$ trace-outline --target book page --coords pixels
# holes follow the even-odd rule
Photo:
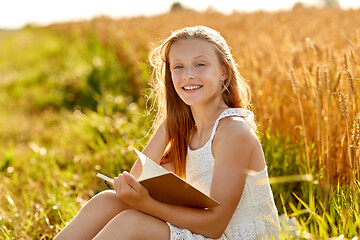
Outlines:
[[[163,175],[169,173],[169,171],[168,171],[152,160],[141,152],[134,148],[135,151],[139,157],[141,161],[142,165],[142,172],[138,179],[139,182],[147,179]]]

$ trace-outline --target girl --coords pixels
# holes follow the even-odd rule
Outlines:
[[[206,209],[197,209],[170,205],[154,200],[136,179],[141,174],[141,163],[137,159],[130,173],[125,172],[114,178],[114,191],[105,191],[93,197],[55,239],[152,239],[156,240],[205,239],[263,239],[277,236],[279,223],[277,212],[268,180],[267,170],[261,146],[254,131],[256,127],[253,120],[253,113],[246,109],[249,105],[249,90],[238,71],[227,43],[219,33],[212,29],[202,26],[183,28],[175,32],[161,45],[152,52],[150,59],[155,71],[153,86],[158,100],[157,120],[160,124],[143,152],[157,163],[174,172],[222,204],[218,206]]]

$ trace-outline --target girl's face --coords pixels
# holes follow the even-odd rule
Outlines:
[[[170,69],[173,83],[176,91],[180,98],[188,105],[192,106],[206,104],[216,99],[222,101],[222,97],[220,93],[222,89],[222,82],[228,77],[224,66],[220,62],[212,44],[204,40],[198,39],[187,39],[185,40],[180,40],[173,43],[170,49],[169,54]]]

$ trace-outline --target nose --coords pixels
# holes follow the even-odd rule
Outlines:
[[[190,80],[195,79],[194,73],[190,67],[189,67],[185,69],[184,74],[183,76],[184,80]]]

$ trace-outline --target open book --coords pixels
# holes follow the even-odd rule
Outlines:
[[[172,172],[168,171],[139,151],[134,149],[139,157],[141,161],[142,165],[142,172],[138,179],[137,179],[142,185],[146,187],[149,192],[150,196],[157,200],[168,204],[199,208],[206,208],[213,207],[219,205],[217,201],[211,198],[199,190],[195,188]],[[102,178],[107,181],[113,183],[113,179],[109,178],[102,174],[98,173],[97,176]]]

